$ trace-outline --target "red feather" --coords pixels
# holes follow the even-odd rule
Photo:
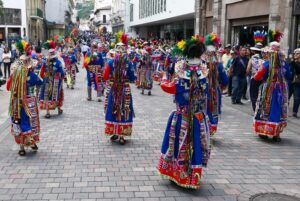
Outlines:
[[[56,47],[55,42],[54,41],[50,41],[49,43],[49,47],[53,49],[57,48]]]

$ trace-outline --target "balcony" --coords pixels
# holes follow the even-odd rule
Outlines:
[[[30,9],[30,18],[38,18],[43,19],[44,15],[43,17],[43,11],[41,9],[37,8],[35,9]]]

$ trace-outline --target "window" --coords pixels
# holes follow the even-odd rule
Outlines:
[[[106,23],[106,15],[103,15],[103,23]]]
[[[1,15],[0,16],[0,24],[13,25],[20,25],[22,24],[21,17],[21,9],[17,9],[3,8],[2,10],[3,14]]]
[[[135,5],[131,4],[130,5],[130,20],[132,23],[133,19],[133,6]]]
[[[141,0],[139,0],[139,19],[141,19]]]

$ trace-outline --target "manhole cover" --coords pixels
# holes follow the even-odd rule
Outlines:
[[[262,194],[259,194],[255,195],[250,198],[250,201],[300,201],[300,198],[295,197],[282,194],[274,193],[266,193]]]

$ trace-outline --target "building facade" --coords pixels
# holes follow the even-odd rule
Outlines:
[[[112,12],[112,1],[110,0],[95,0],[94,3],[94,15],[93,24],[98,32],[100,31],[107,32],[112,32],[112,29],[110,17]]]
[[[129,27],[126,31],[130,33],[133,37],[138,36],[145,38],[163,38],[173,40],[178,40],[192,36],[194,33],[194,22],[195,0],[185,0],[184,3],[180,0],[130,0],[129,2],[128,9]]]
[[[77,25],[72,20],[73,13],[75,6],[74,0],[52,0],[46,2],[46,9],[47,29],[47,37],[51,39],[54,35],[58,35],[67,36],[69,35],[73,27]]]
[[[110,19],[112,28],[112,32],[125,31],[124,28],[125,24],[126,12],[126,1],[129,1],[127,0],[112,0],[112,9]]]
[[[283,32],[284,34],[281,44],[284,50],[293,49],[298,45],[299,47],[299,30],[300,0],[222,0],[224,1],[216,0],[196,0],[195,9],[196,9],[195,24],[195,32],[204,35],[211,32],[219,33],[223,44],[230,43],[236,45],[243,45],[247,44],[254,45],[253,32],[257,30],[264,31],[277,29]],[[266,40],[264,44],[268,44]]]
[[[28,34],[29,40],[31,44],[37,44],[39,40],[40,41],[44,41],[46,38],[46,26],[45,21],[46,23],[45,16],[45,5],[46,1],[44,0],[26,0],[27,14],[28,30]]]
[[[2,15],[0,15],[0,42],[4,41],[9,44],[10,44],[12,40],[15,40],[23,38],[27,40],[28,40],[28,30],[27,26],[26,7],[26,1],[24,0],[13,1],[11,0],[2,0],[3,4]]]

